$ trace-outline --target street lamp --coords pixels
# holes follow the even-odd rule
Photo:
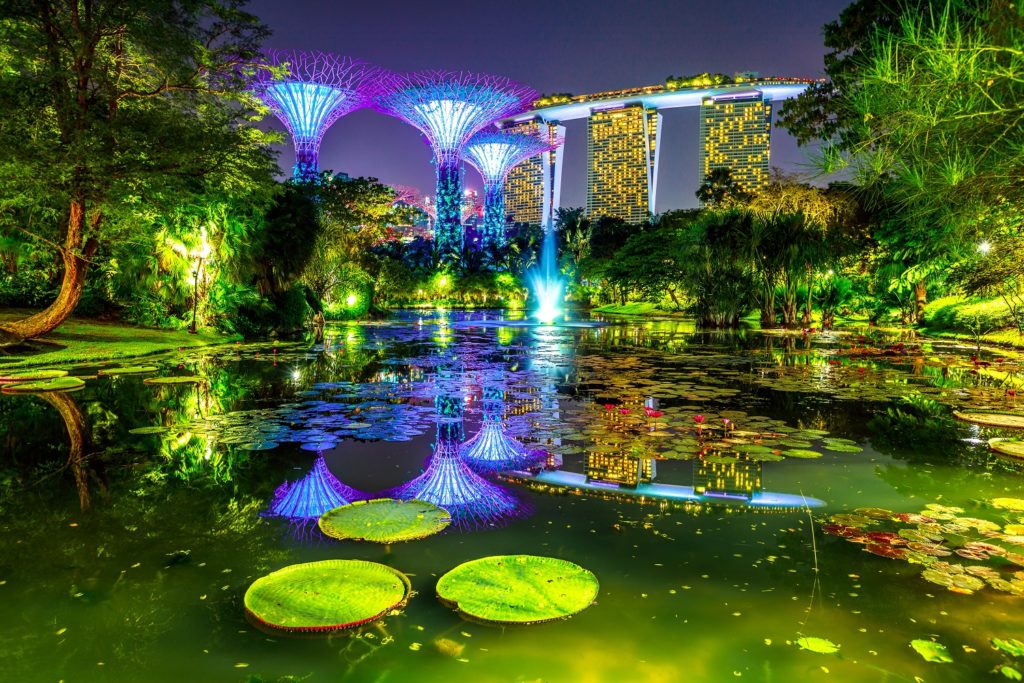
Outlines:
[[[205,227],[201,229],[201,238],[200,247],[191,249],[190,254],[194,261],[194,267],[193,274],[194,278],[193,309],[192,321],[188,332],[194,334],[197,332],[197,312],[199,293],[199,279],[205,259],[209,257],[211,250],[210,246],[207,240],[207,233]]]
[[[984,240],[978,244],[977,249],[980,254],[986,255],[990,252],[991,248],[991,244],[986,240]]]

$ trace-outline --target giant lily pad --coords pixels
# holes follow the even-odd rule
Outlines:
[[[504,555],[487,557],[465,563],[443,575],[437,585],[437,595],[441,602],[453,608],[470,619],[493,623],[533,624],[571,616],[585,609],[593,603],[599,588],[598,580],[591,572],[571,562],[555,558],[527,555]]]
[[[1018,458],[1024,458],[1024,441],[1020,441],[1016,439],[994,438],[988,442],[990,448],[995,452]]]
[[[159,369],[154,366],[122,366],[124,367],[106,368],[99,370],[97,374],[102,375],[114,376],[123,375],[143,374],[146,373],[155,372]]]
[[[970,412],[962,412],[954,411],[954,416],[962,420],[981,425],[1005,428],[1024,428],[1024,414],[1002,413]]]
[[[58,392],[61,391],[70,391],[81,389],[85,385],[84,381],[76,377],[61,377],[29,382],[23,382],[5,385],[2,390],[8,393]]]
[[[821,654],[833,654],[838,652],[840,646],[827,639],[815,637],[802,637],[796,641],[800,648],[802,649]]]
[[[0,374],[0,383],[23,382],[30,382],[64,377],[69,373],[65,370],[51,369],[40,369],[6,374]]]
[[[196,376],[169,376],[167,377],[160,377],[148,378],[143,380],[144,384],[159,385],[190,384],[198,384],[206,381],[204,378]]]
[[[289,566],[256,580],[245,593],[244,601],[247,613],[259,623],[272,628],[288,631],[327,631],[353,627],[373,621],[404,605],[411,590],[410,582],[404,574],[386,565],[359,560],[327,560]]]
[[[319,527],[324,534],[339,539],[361,540],[382,543],[402,542],[424,538],[444,530],[452,521],[447,511],[428,502],[414,500],[404,501],[386,498],[360,501],[338,507],[328,511],[319,520]]]

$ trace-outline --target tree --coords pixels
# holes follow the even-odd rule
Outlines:
[[[731,168],[716,168],[707,174],[696,192],[697,197],[703,206],[712,207],[723,207],[747,200],[750,196],[732,175]]]
[[[255,102],[244,89],[267,29],[240,8],[240,0],[8,0],[0,27],[0,42],[4,47],[0,86],[0,173],[5,179],[5,196],[1,205],[4,231],[18,231],[58,252],[64,269],[57,299],[43,311],[3,327],[14,338],[36,337],[55,328],[73,312],[100,247],[139,229],[134,210],[149,205],[170,205],[187,196],[217,188],[237,196],[270,185],[273,169],[265,134],[250,126]]]
[[[657,303],[661,301],[668,295],[677,311],[684,307],[679,297],[684,268],[682,261],[684,251],[680,236],[680,228],[670,222],[663,224],[657,224],[632,235],[616,253],[614,258],[605,270],[605,275],[611,283],[626,291],[637,292],[643,299]]]

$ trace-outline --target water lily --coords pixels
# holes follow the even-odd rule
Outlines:
[[[614,410],[615,409],[615,405],[611,403],[605,403],[604,406],[605,410],[610,412]]]
[[[619,411],[621,414],[626,415],[630,414],[631,410],[627,408],[620,408]]]
[[[706,419],[704,415],[700,414],[696,415],[694,415],[693,418],[694,422],[698,425],[703,425]]]

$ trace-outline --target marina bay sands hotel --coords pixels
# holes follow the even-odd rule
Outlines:
[[[564,135],[563,121],[587,119],[587,213],[588,217],[615,216],[636,224],[655,212],[662,123],[661,109],[700,106],[699,178],[703,178],[715,169],[728,168],[744,190],[755,191],[768,181],[773,103],[796,96],[813,81],[801,79],[760,78],[752,74],[739,74],[730,82],[707,87],[695,86],[676,88],[656,86],[578,96],[548,96],[535,102],[536,109],[498,123],[505,130],[553,136]],[[563,147],[521,163],[510,173],[505,186],[506,208],[512,222],[550,225],[560,202]]]

